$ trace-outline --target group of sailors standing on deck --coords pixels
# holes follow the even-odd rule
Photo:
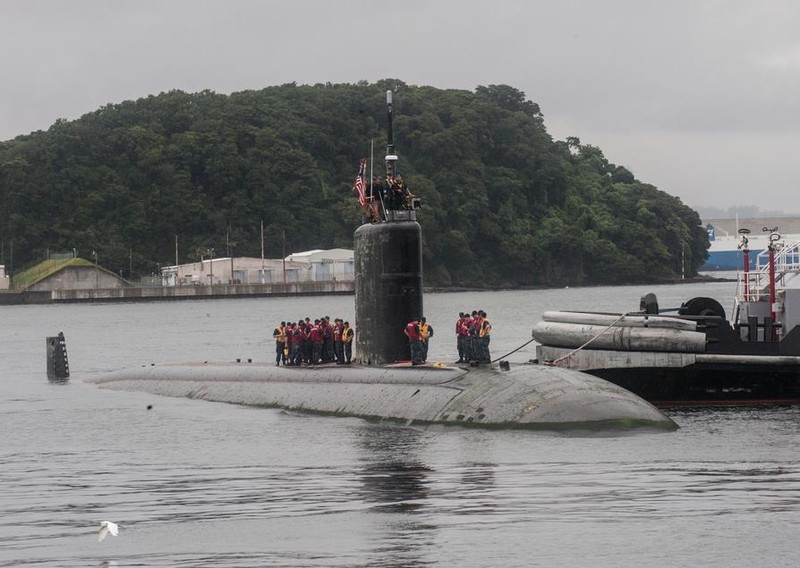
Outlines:
[[[385,208],[393,210],[406,209],[414,209],[414,198],[416,198],[404,181],[403,176],[398,173],[393,176],[387,174],[386,179],[376,176],[372,179],[372,185],[373,197],[377,191]]]
[[[392,175],[390,171],[386,177],[376,176],[372,179],[370,200],[379,199],[386,210],[410,210],[418,208],[419,204],[419,199],[413,194],[400,173]]]
[[[457,339],[457,347],[459,358],[456,364],[465,363],[492,363],[489,349],[492,329],[492,325],[484,310],[475,310],[470,313],[461,312],[455,326],[455,331]],[[413,320],[406,325],[404,332],[408,339],[409,343],[412,365],[419,365],[425,363],[427,359],[429,340],[434,334],[433,328],[423,316],[418,320]]]
[[[352,345],[354,337],[354,331],[348,322],[338,318],[334,319],[332,324],[329,315],[311,322],[310,318],[301,319],[296,323],[283,321],[274,329],[273,334],[276,350],[276,367],[282,363],[287,366],[315,365],[325,363],[350,364],[352,359]]]
[[[484,310],[474,310],[470,313],[460,312],[455,325],[455,331],[457,338],[457,347],[459,358],[458,363],[491,363],[489,347],[492,329],[492,325]]]
[[[347,321],[337,318],[332,321],[328,315],[312,321],[308,317],[298,320],[297,323],[283,321],[274,328],[273,335],[275,346],[276,366],[283,364],[287,366],[315,365],[327,363],[351,364],[353,347],[354,330]],[[484,310],[475,310],[470,313],[461,312],[455,326],[459,359],[456,363],[491,363],[489,348],[492,326]],[[405,327],[404,333],[408,339],[412,365],[420,365],[427,362],[429,341],[434,335],[434,329],[424,317],[410,321]]]
[[[404,333],[407,337],[409,342],[411,361],[412,365],[419,365],[425,363],[427,359],[429,340],[434,334],[434,328],[427,321],[425,317],[421,317],[420,319],[416,319],[409,322],[404,329]]]

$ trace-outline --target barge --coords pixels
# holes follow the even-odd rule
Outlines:
[[[800,242],[787,243],[773,230],[767,249],[755,255],[754,269],[750,269],[747,233],[741,235],[744,260],[737,279],[737,288],[730,320],[721,304],[713,298],[697,297],[684,302],[675,314],[659,311],[657,298],[650,293],[641,299],[638,311],[621,314],[561,311],[545,313],[531,334],[538,343],[536,362],[586,372],[614,383],[661,407],[706,406],[800,405]]]

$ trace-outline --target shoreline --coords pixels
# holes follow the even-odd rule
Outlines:
[[[228,299],[260,297],[279,297],[333,295],[355,295],[355,285],[354,281],[344,282],[329,282],[310,282],[287,284],[231,285],[127,288],[38,291],[0,291],[0,306],[9,305],[30,305],[80,303],[122,303]],[[492,288],[452,286],[432,286],[423,288],[426,293],[455,293],[493,291],[535,291],[561,288],[553,286],[501,286]],[[695,277],[657,282],[631,282],[620,284],[586,284],[578,286],[568,286],[564,288],[593,288],[605,286],[632,286],[648,284],[656,285],[685,284],[708,282],[734,282],[736,278],[725,278],[699,275]]]

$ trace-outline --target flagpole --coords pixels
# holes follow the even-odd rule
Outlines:
[[[374,176],[374,169],[373,171],[374,163],[373,157],[374,153],[374,139],[371,139],[370,146],[370,194],[374,201],[374,188],[373,184]]]
[[[285,229],[283,229],[282,236],[282,253],[283,259],[282,263],[283,269],[283,276],[284,292],[286,285],[287,281],[286,276],[286,266],[285,243]]]
[[[264,272],[265,268],[264,253],[264,234],[263,219],[261,219],[260,227],[261,235],[261,279],[260,277],[261,284],[265,284],[265,276]]]

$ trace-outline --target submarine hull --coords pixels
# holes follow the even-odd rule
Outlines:
[[[525,364],[510,366],[509,370],[487,367],[467,368],[441,365],[329,366],[298,368],[252,363],[189,363],[148,366],[117,371],[88,380],[101,388],[148,392],[160,395],[371,419],[400,421],[413,424],[439,424],[497,428],[556,429],[614,427],[650,427],[669,430],[677,428],[675,423],[654,406],[620,387],[598,378],[566,369]]]

